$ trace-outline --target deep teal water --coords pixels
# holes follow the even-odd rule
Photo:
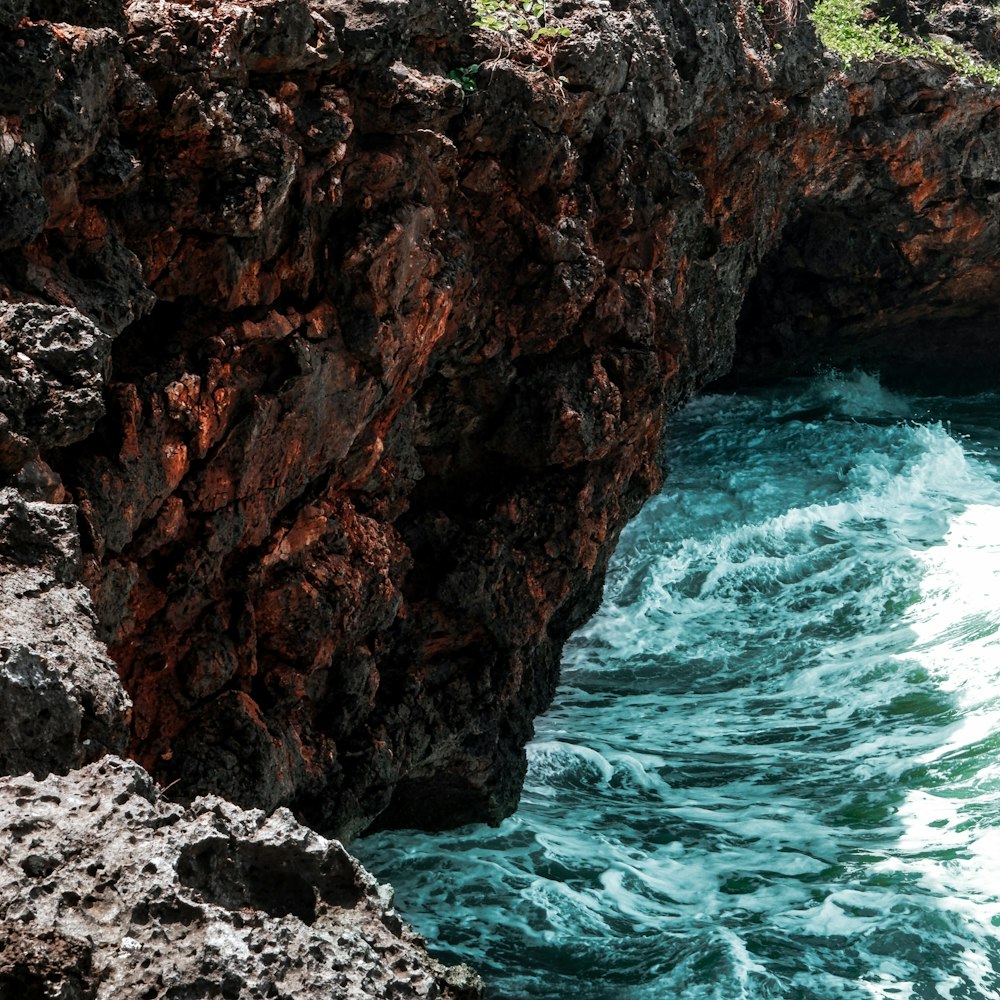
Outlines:
[[[500,829],[473,827],[441,834],[383,833],[356,845],[373,873],[395,885],[403,915],[451,961],[469,961],[485,973],[493,997],[509,1000],[726,1000],[782,998],[1000,999],[1000,395],[922,397],[888,392],[872,376],[832,374],[745,395],[703,397],[674,423],[667,486],[624,533],[607,582],[603,608],[566,649],[562,685],[554,707],[538,724],[522,806]]]

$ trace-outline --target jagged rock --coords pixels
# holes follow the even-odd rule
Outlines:
[[[7,30],[15,27],[27,12],[28,0],[0,0],[0,26]]]
[[[436,825],[502,817],[516,801],[532,718],[552,697],[561,642],[594,606],[618,531],[662,477],[656,461],[665,415],[697,385],[726,371],[740,322],[743,356],[765,357],[822,304],[818,324],[859,322],[876,337],[904,316],[913,324],[979,307],[995,295],[983,272],[996,244],[989,187],[997,173],[991,91],[950,81],[933,65],[874,65],[847,77],[825,60],[807,20],[780,6],[554,4],[570,38],[545,46],[474,31],[460,2],[129,2],[121,24],[114,4],[60,5],[58,12],[36,0],[13,35],[6,105],[38,109],[4,132],[14,209],[0,279],[12,296],[69,299],[115,340],[102,429],[80,444],[44,443],[37,462],[20,446],[24,418],[8,417],[9,458],[45,491],[49,467],[67,486],[85,524],[85,578],[134,706],[131,752],[186,795],[210,791],[269,808],[291,803],[322,828],[350,836],[369,824]],[[800,248],[809,247],[800,293],[778,294]],[[479,90],[466,96],[448,71],[477,62]],[[866,290],[892,280],[900,294],[876,311]]]
[[[570,37],[543,43],[476,30],[459,0],[129,1],[123,28],[111,3],[58,5],[34,0],[4,38],[1,219],[0,294],[22,303],[70,304],[114,340],[101,422],[85,440],[45,443],[35,458],[21,416],[8,414],[3,458],[43,500],[64,484],[83,525],[83,576],[133,704],[130,752],[180,795],[218,791],[246,805],[292,806],[320,828],[350,837],[370,824],[431,825],[498,819],[515,806],[533,719],[554,693],[561,642],[593,610],[619,529],[660,482],[659,449],[669,411],[738,357],[741,370],[799,370],[823,358],[884,356],[890,344],[925,355],[965,323],[962,348],[970,359],[997,356],[988,316],[1000,293],[995,258],[1000,157],[997,90],[960,80],[930,59],[842,67],[822,51],[805,11],[785,3],[552,3]],[[983,20],[941,12],[942,30],[970,31]],[[476,65],[476,91],[449,78]],[[36,383],[3,373],[22,395]]]
[[[993,6],[966,3],[959,0],[956,2],[947,2],[930,12],[930,26],[934,32],[942,34],[945,41],[965,43],[992,62],[1000,56],[1000,12]]]
[[[0,751],[0,773],[65,771],[108,752],[121,752],[127,743],[128,701],[103,643],[98,640],[90,595],[80,581],[82,567],[76,508],[68,503],[60,478],[42,458],[40,452],[85,439],[104,412],[103,377],[112,338],[74,309],[30,303],[0,305],[0,480],[11,484],[0,490],[0,716],[4,720]]]
[[[447,969],[427,956],[420,942],[391,909],[391,891],[381,888],[341,846],[302,827],[284,809],[267,818],[261,811],[245,812],[215,797],[199,799],[187,810],[162,798],[151,778],[135,763],[109,758],[66,776],[39,781],[24,777],[0,781],[0,997],[21,1000],[107,1000],[114,997],[297,1000],[376,997],[478,1000],[483,984],[465,967]]]
[[[0,304],[0,410],[6,422],[0,434],[31,442],[33,457],[42,449],[68,445],[86,437],[104,412],[103,377],[111,346],[111,337],[74,309],[34,304]],[[20,471],[19,464],[12,468],[0,466],[0,474]],[[5,450],[5,439],[0,436],[0,454]]]
[[[79,581],[80,554],[74,506],[26,500],[17,490],[0,488],[0,718],[4,719],[0,741],[0,773],[65,771],[108,752],[122,752],[127,742],[128,701],[111,660],[95,633],[96,622],[87,590]]]
[[[821,49],[804,8],[778,0],[552,2],[547,8],[570,36],[541,42],[473,29],[471,10],[450,0],[0,0],[0,708],[5,720],[0,771],[62,771],[127,748],[183,801],[207,791],[270,810],[289,805],[321,830],[351,836],[371,825],[442,826],[503,817],[517,801],[533,719],[554,694],[561,644],[595,607],[618,532],[661,481],[660,445],[670,410],[736,362],[738,378],[806,369],[818,361],[956,355],[984,370],[997,361],[1000,92],[957,78],[932,59],[841,66]],[[275,811],[271,819],[210,798],[186,808],[163,800],[139,766],[109,760],[61,778],[1,782],[0,997],[478,996],[476,978],[429,963],[343,851]],[[902,23],[923,24],[991,53],[996,15],[961,3],[932,10],[890,4]]]

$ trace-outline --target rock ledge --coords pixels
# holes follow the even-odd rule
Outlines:
[[[100,1000],[121,997],[149,1000],[322,1000],[373,997],[473,1000],[481,996],[482,983],[465,967],[446,968],[428,958],[422,944],[391,909],[391,890],[381,887],[341,846],[299,825],[285,809],[268,817],[259,811],[244,811],[216,797],[199,798],[188,809],[167,801],[138,764],[110,757],[69,774],[40,781],[28,777],[6,778],[0,784],[0,997],[21,999]]]

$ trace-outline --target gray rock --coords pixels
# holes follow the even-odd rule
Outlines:
[[[296,1000],[378,997],[472,1000],[482,995],[482,982],[465,968],[447,969],[427,956],[421,943],[393,912],[374,880],[336,841],[327,840],[299,825],[286,809],[267,817],[260,811],[246,812],[214,796],[197,800],[187,810],[164,799],[149,776],[135,763],[109,758],[63,778],[4,778],[0,787],[0,997],[55,996],[85,1000],[113,998],[208,998]],[[43,978],[48,971],[50,993],[11,992],[12,986]]]
[[[0,750],[0,772],[9,773],[64,771],[109,751],[122,751],[127,740],[126,721],[129,703],[119,681],[117,671],[95,633],[96,622],[86,588],[79,582],[80,556],[75,506],[26,500],[16,489],[0,490],[0,716],[4,721]]]
[[[76,507],[68,504],[60,479],[41,457],[41,451],[69,445],[87,436],[104,413],[103,381],[112,338],[74,308],[33,303],[0,303],[0,473],[10,485],[0,491],[0,709],[5,723],[0,741],[0,773],[67,771],[108,751],[122,751],[126,745],[129,701],[103,644],[98,639],[89,593],[80,581],[82,566]]]
[[[42,191],[41,170],[33,147],[20,136],[15,136],[4,128],[0,135],[0,249],[7,249],[28,244],[42,231],[48,216],[48,206]]]
[[[967,323],[971,363],[995,359],[1000,172],[997,90],[963,81],[932,59],[839,66],[818,41],[804,4],[553,0],[548,12],[569,34],[544,42],[478,29],[464,0],[131,0],[60,0],[0,0],[0,299],[0,380],[0,486],[0,554],[0,771],[61,771],[125,746],[127,700],[97,636],[84,574],[122,676],[136,700],[130,748],[175,794],[224,793],[249,806],[290,805],[327,833],[498,820],[516,806],[533,719],[555,693],[561,644],[599,602],[604,570],[621,526],[660,485],[660,440],[671,409],[737,361],[738,379],[809,369],[818,361],[886,360],[890,337],[908,357],[960,350],[956,321]],[[396,921],[316,837],[213,800],[188,814],[157,799],[142,771],[112,764],[64,779],[6,784],[35,827],[8,826],[0,997],[144,997],[476,995],[464,972],[438,974],[399,947]],[[935,31],[994,54],[997,14],[974,4],[926,5]],[[70,498],[78,503],[89,549],[83,563]],[[119,336],[107,389],[110,337]]]
[[[2,303],[0,307],[0,411],[7,421],[0,431],[0,453],[5,435],[29,440],[39,449],[68,445],[87,436],[103,413],[103,375],[111,344],[111,337],[75,309],[31,303],[25,304]],[[17,471],[9,466],[5,469],[0,463],[0,472]]]
[[[119,681],[117,671],[98,637],[89,593],[80,581],[82,566],[76,507],[67,503],[61,480],[41,457],[41,451],[72,444],[88,435],[104,412],[103,381],[112,338],[74,308],[33,303],[0,303],[0,474],[11,484],[0,491],[0,711],[5,722],[0,743],[0,773],[67,771],[110,751],[122,751],[126,744],[129,701]]]

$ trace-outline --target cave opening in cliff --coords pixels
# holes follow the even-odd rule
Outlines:
[[[763,257],[746,293],[736,327],[735,355],[731,371],[711,388],[733,389],[791,375],[808,375],[825,366],[876,371],[887,386],[935,384],[947,392],[977,391],[992,386],[1000,375],[1000,326],[996,320],[1000,280],[994,268],[963,259],[957,251],[934,250],[925,226],[885,218],[888,208],[867,202],[852,208],[839,205],[805,206],[788,223],[776,245]]]

